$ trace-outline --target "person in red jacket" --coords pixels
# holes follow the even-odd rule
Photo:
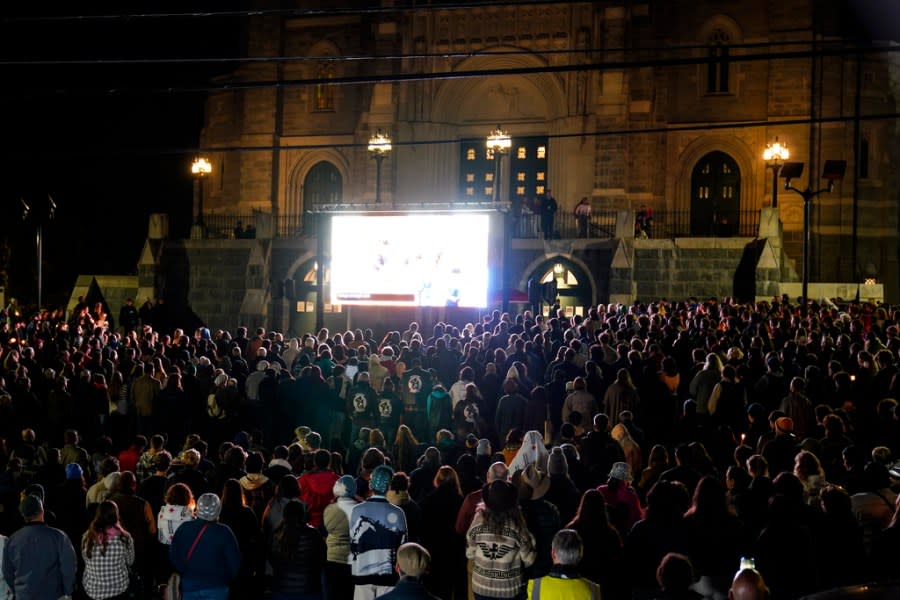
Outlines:
[[[322,525],[324,509],[334,500],[333,486],[340,476],[330,469],[331,455],[329,451],[321,449],[315,452],[313,459],[314,469],[306,472],[300,476],[299,481],[301,492],[301,499],[306,503],[309,524],[317,528]]]
[[[118,454],[118,458],[120,466],[120,471],[130,471],[136,473],[138,463],[147,446],[147,438],[142,435],[137,435],[131,445],[127,448],[123,450]]]

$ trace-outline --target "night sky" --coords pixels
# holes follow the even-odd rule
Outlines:
[[[91,9],[79,9],[70,4],[56,14],[23,2],[20,13],[5,5],[0,20],[0,74],[0,125],[3,176],[0,180],[2,238],[10,252],[4,267],[9,275],[8,293],[30,303],[36,300],[35,222],[21,220],[20,197],[32,206],[32,218],[46,212],[46,196],[51,194],[58,208],[55,219],[44,226],[44,305],[64,304],[78,274],[133,274],[146,234],[149,213],[169,212],[174,235],[188,230],[191,216],[192,186],[189,170],[203,122],[203,93],[154,93],[172,86],[202,86],[233,68],[234,63],[173,65],[167,64],[119,65],[112,64],[42,65],[34,61],[189,58],[233,58],[241,53],[240,17],[221,17],[47,20],[43,17],[107,15],[142,13],[184,12],[193,8],[224,11],[237,7],[237,3],[215,1],[206,6],[159,2],[91,3]]]
[[[168,212],[173,235],[187,235],[191,217],[192,182],[188,173],[203,121],[204,93],[160,93],[170,86],[205,86],[212,78],[232,71],[235,63],[226,60],[242,55],[241,28],[246,16],[194,16],[87,18],[105,15],[240,11],[252,3],[248,0],[217,0],[206,2],[61,2],[58,11],[46,4],[4,2],[0,12],[0,121],[2,176],[0,180],[0,251],[0,270],[8,271],[8,293],[27,303],[36,301],[34,221],[21,221],[20,197],[33,206],[32,217],[46,212],[46,197],[50,193],[58,206],[55,220],[44,227],[44,304],[64,304],[78,274],[133,274],[146,234],[149,213]],[[871,37],[899,39],[900,3],[894,0],[848,0],[851,9]],[[117,59],[148,59],[150,64],[132,65],[98,64],[40,64],[36,61],[61,61],[78,59],[101,62]],[[226,61],[212,64],[153,64],[154,58],[218,58]]]

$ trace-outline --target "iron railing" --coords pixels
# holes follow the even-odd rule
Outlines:
[[[250,226],[258,230],[261,218],[272,219],[275,238],[292,238],[315,234],[315,225],[316,219],[314,215],[288,214],[277,215],[273,217],[266,213],[253,212],[249,213],[227,214],[216,214],[203,216],[208,238],[217,239],[237,239],[241,237],[249,237],[247,230]],[[239,235],[238,227],[239,223],[244,234]]]
[[[695,217],[692,221],[692,213],[688,210],[669,211],[665,210],[655,211],[649,233],[651,238],[704,237],[757,237],[759,228],[760,216],[760,209],[743,209],[732,214],[730,218],[708,219],[699,220]]]
[[[706,221],[692,220],[690,210],[669,211],[665,210],[655,211],[649,234],[653,238],[698,237],[754,237],[758,235],[760,211],[755,208],[732,213],[731,218]],[[283,214],[272,217],[266,213],[250,212],[230,214],[214,214],[203,216],[208,239],[235,239],[238,223],[245,229],[251,224],[258,230],[262,217],[273,220],[275,238],[293,238],[316,234],[318,217],[314,214]],[[587,238],[592,239],[612,239],[616,229],[617,211],[611,210],[595,211],[590,215],[586,233],[582,230],[576,216],[569,212],[558,211],[554,217],[551,239]],[[512,218],[512,237],[522,239],[540,239],[544,237],[540,214],[527,212]]]
[[[586,230],[582,230],[575,215],[567,212],[558,211],[554,216],[552,230],[548,236],[552,239],[589,238],[594,239],[609,239],[614,237],[616,225],[617,211],[594,211],[589,217]],[[541,215],[529,212],[513,218],[513,238],[540,239],[545,237],[542,227]]]

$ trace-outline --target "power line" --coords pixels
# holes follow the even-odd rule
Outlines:
[[[158,88],[117,87],[104,90],[75,90],[68,88],[58,90],[34,89],[28,91],[38,91],[53,95],[83,95],[211,93],[218,92],[324,85],[350,85],[384,83],[393,83],[542,74],[547,73],[568,73],[572,72],[622,70],[650,67],[670,67],[708,64],[712,60],[708,56],[670,58],[661,58],[596,62],[592,63],[513,68],[415,73],[360,75],[329,78],[325,77],[278,80],[236,81],[198,86],[173,86]],[[864,54],[900,52],[900,46],[873,46],[869,45],[850,48],[817,48],[812,50],[769,52],[729,56],[729,62],[734,63],[831,57]],[[489,59],[490,53],[477,55]],[[7,86],[6,91],[14,91],[14,86]]]
[[[185,19],[283,16],[288,17],[321,17],[363,15],[377,15],[429,11],[456,10],[482,8],[511,8],[546,5],[560,5],[593,4],[593,0],[508,0],[500,4],[493,2],[463,2],[417,5],[416,4],[372,7],[361,7],[345,8],[333,7],[325,9],[309,8],[263,9],[244,9],[225,11],[193,11],[177,12],[64,15],[41,15],[6,17],[0,21],[6,23],[86,22],[99,21],[127,21],[169,19]]]
[[[706,50],[711,47],[707,44],[686,44],[682,45],[599,48],[554,49],[488,50],[402,54],[368,55],[309,56],[303,55],[251,57],[133,58],[124,59],[108,58],[61,59],[12,59],[0,60],[0,66],[95,66],[110,65],[114,66],[188,64],[240,64],[309,62],[365,62],[411,60],[508,56],[540,56],[654,52],[667,51]],[[809,40],[780,41],[737,43],[729,45],[729,50],[800,46],[810,47],[814,44]],[[847,42],[840,39],[818,43],[818,47],[829,46],[847,47]],[[886,49],[892,47],[875,43],[867,46]]]
[[[735,129],[747,129],[761,127],[788,126],[853,122],[856,116],[839,115],[808,118],[780,119],[776,121],[761,120],[734,122],[662,126],[639,129],[628,128],[553,134],[546,135],[548,140],[558,140],[585,137],[632,136]],[[240,146],[209,146],[186,148],[137,148],[115,147],[117,154],[140,155],[181,155],[192,156],[205,153],[271,152],[276,149],[282,150],[367,149],[368,141],[360,142],[274,145]],[[392,139],[392,146],[399,147],[432,146],[476,142],[484,142],[484,138],[449,138],[429,140],[410,140]],[[54,146],[48,147],[43,146],[37,149],[46,154],[57,152],[64,153],[68,156],[101,154],[109,155],[110,147],[87,151],[83,148],[74,148]],[[893,120],[900,119],[900,112],[862,115],[858,118],[862,121]],[[10,151],[26,155],[30,149],[21,147],[11,147]]]

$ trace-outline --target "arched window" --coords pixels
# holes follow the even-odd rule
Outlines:
[[[315,85],[314,101],[313,105],[314,111],[335,111],[335,104],[334,85],[321,82]],[[335,74],[334,64],[330,61],[320,64],[316,73],[316,78],[320,80],[329,80],[334,78]]]
[[[707,93],[726,93],[730,92],[729,83],[729,45],[731,41],[729,34],[720,27],[713,31],[708,40],[708,55],[709,61],[707,67]]]
[[[305,208],[324,204],[338,204],[342,202],[342,178],[338,170],[331,162],[322,161],[315,164],[305,176],[303,190],[303,201]]]

